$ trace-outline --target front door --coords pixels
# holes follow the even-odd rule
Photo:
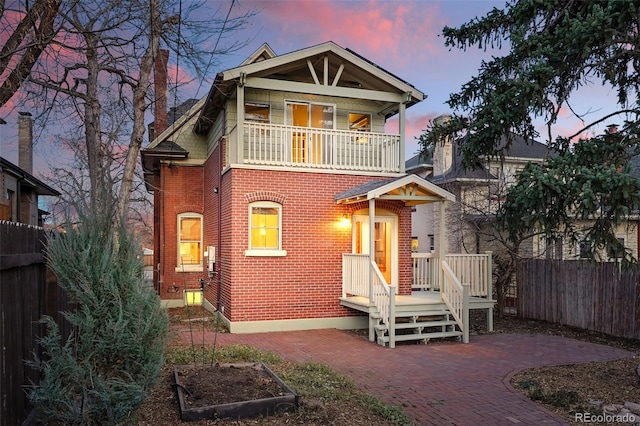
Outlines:
[[[397,267],[398,246],[397,237],[397,217],[393,216],[376,216],[373,233],[374,243],[374,259],[387,284],[393,285],[397,285],[398,278]],[[369,228],[369,215],[354,215],[352,228],[353,232],[353,252],[359,254],[369,254],[370,245],[369,240],[370,235]]]

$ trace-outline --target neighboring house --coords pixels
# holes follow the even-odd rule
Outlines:
[[[179,306],[203,289],[205,307],[219,310],[231,332],[247,332],[323,328],[369,328],[371,339],[392,346],[398,340],[459,336],[468,341],[468,308],[491,309],[488,257],[465,257],[449,268],[444,250],[437,256],[411,257],[411,207],[430,202],[441,208],[454,196],[433,184],[404,170],[406,110],[426,96],[410,84],[350,50],[329,42],[277,56],[266,43],[239,66],[218,74],[208,95],[200,100],[166,129],[166,108],[159,101],[153,126],[156,137],[141,154],[147,188],[154,194],[154,262],[158,266],[154,285],[167,306]],[[156,93],[162,97],[167,59],[165,55],[156,66]],[[387,119],[397,116],[400,134],[384,133]],[[469,276],[469,264],[482,265],[484,272]],[[398,329],[408,329],[404,337],[395,336]],[[462,286],[455,271],[465,276]],[[422,290],[419,297],[412,290]]]
[[[446,141],[434,148],[431,161],[424,161],[419,154],[408,160],[405,165],[407,172],[416,174],[424,178],[456,195],[457,202],[447,208],[447,252],[476,253],[495,249],[486,236],[492,233],[486,228],[493,226],[491,222],[509,187],[515,183],[518,172],[527,164],[532,162],[542,164],[550,153],[547,145],[534,141],[527,141],[516,135],[512,135],[511,145],[504,153],[503,160],[483,161],[478,169],[464,170],[457,142]],[[421,251],[437,250],[439,238],[438,225],[440,213],[429,205],[421,205],[414,208],[412,233],[414,249]],[[559,259],[575,259],[582,258],[586,241],[574,245],[563,242],[562,238],[548,244],[542,236],[536,236],[524,242],[521,246],[521,256]],[[616,234],[632,252],[634,256],[638,256],[638,224],[636,219],[632,219],[617,229]],[[448,116],[441,116],[435,120],[446,120]],[[588,221],[583,221],[584,226],[589,225]],[[578,229],[580,224],[576,222]]]
[[[20,113],[19,120],[19,165],[14,164],[4,158],[0,157],[0,192],[1,196],[0,203],[0,220],[22,223],[37,226],[42,226],[47,212],[38,208],[40,196],[60,196],[59,192],[47,184],[33,176],[32,129],[32,121],[30,113]]]

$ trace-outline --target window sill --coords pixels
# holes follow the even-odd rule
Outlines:
[[[245,256],[248,257],[283,257],[287,255],[287,250],[262,250],[250,249],[245,251]]]
[[[203,266],[201,265],[181,265],[175,267],[175,271],[176,273],[187,272],[203,272]]]

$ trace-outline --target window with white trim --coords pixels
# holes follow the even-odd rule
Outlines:
[[[178,235],[178,242],[177,264],[176,271],[187,271],[202,270],[203,241],[202,222],[202,215],[195,213],[183,213],[178,215],[177,219]]]
[[[348,113],[349,129],[350,131],[367,132],[371,132],[371,114],[363,113],[358,113],[351,112]],[[370,139],[364,136],[354,137],[354,141],[358,143],[368,143]]]
[[[249,248],[245,252],[245,256],[286,256],[286,251],[282,249],[282,207],[279,203],[268,201],[260,201],[249,204]]]
[[[250,121],[254,121],[258,122],[269,123],[270,119],[270,108],[269,104],[254,103],[247,102],[245,105],[245,120]]]

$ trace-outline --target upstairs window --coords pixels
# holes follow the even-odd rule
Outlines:
[[[367,132],[371,132],[371,115],[362,113],[348,113],[349,127],[349,131]],[[355,141],[359,143],[368,143],[368,138],[363,136],[355,138]]]
[[[250,103],[245,103],[245,120],[258,122],[269,123],[270,119],[270,108],[268,104]]]
[[[183,213],[178,216],[178,248],[177,271],[186,270],[192,270],[196,267],[202,268],[202,252],[203,248],[202,239],[202,215],[195,213]]]
[[[371,115],[363,113],[348,113],[349,123],[349,130],[354,131],[371,132]]]

